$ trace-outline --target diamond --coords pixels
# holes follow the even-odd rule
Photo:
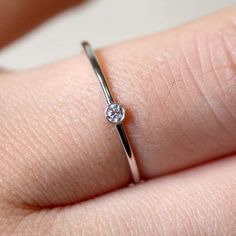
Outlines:
[[[120,104],[114,103],[110,103],[112,104],[109,104],[106,110],[105,114],[108,121],[114,124],[119,124],[124,120],[125,116],[125,111],[124,107]]]

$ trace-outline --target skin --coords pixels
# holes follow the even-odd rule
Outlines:
[[[144,183],[129,188],[131,176],[125,156],[115,130],[104,118],[105,101],[97,80],[87,59],[84,54],[39,68],[20,72],[2,73],[0,77],[0,227],[1,235],[169,235],[189,235],[232,236],[236,231],[236,187],[236,68],[236,8],[233,7],[174,29],[97,50],[98,55],[115,97],[128,108],[128,115],[125,124],[136,153],[138,163]],[[5,31],[0,28],[0,36]],[[30,28],[32,23],[24,27]]]
[[[9,43],[13,41],[42,22],[55,14],[76,4],[84,2],[81,0],[50,0],[46,1],[34,0],[16,0],[12,1],[6,0],[0,0],[0,14],[1,18],[0,25],[0,36],[1,34],[0,43],[0,47],[6,46]]]

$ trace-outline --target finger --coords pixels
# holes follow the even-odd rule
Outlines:
[[[45,1],[35,0],[16,0],[12,1],[6,0],[1,0],[0,3],[0,48],[11,42],[37,25],[51,16],[57,13],[82,1],[83,0],[64,0],[60,1],[56,0],[49,0]]]
[[[125,125],[135,150],[142,177],[146,179],[176,171],[234,152],[236,135],[235,109],[236,91],[234,59],[235,61],[236,36],[234,24],[235,16],[235,8],[233,8],[175,30],[132,41],[101,50],[98,54],[116,99],[127,107],[129,116]],[[132,180],[125,156],[114,127],[107,123],[104,118],[105,100],[98,82],[85,55],[32,71],[3,77],[0,82],[1,96],[0,110],[1,128],[0,136],[1,154],[0,168],[3,174],[2,183],[6,198],[20,204],[52,206],[77,202],[127,185]]]
[[[35,235],[124,235],[147,235],[186,236],[190,235],[195,236],[203,235],[212,236],[233,235],[236,231],[235,178],[236,156],[212,163],[190,170],[146,182],[134,188],[129,188],[111,193],[90,201],[63,208],[45,209],[40,211],[22,210],[21,214],[24,212],[20,222],[16,222],[12,221],[12,225],[8,225],[8,230],[3,231],[12,235],[12,228],[15,230],[13,235],[31,235],[33,231]],[[15,218],[18,213],[8,210],[8,215],[15,214]]]

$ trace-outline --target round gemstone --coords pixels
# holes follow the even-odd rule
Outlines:
[[[105,113],[106,115],[107,120],[112,123],[115,124],[119,124],[124,120],[125,116],[125,110],[123,106],[119,104],[115,103],[110,103],[112,104],[109,104],[107,108]]]

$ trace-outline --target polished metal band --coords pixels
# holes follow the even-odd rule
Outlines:
[[[136,183],[140,182],[140,175],[136,160],[135,158],[129,141],[124,128],[122,122],[125,116],[125,111],[122,105],[114,102],[114,100],[110,91],[104,75],[97,59],[94,51],[88,42],[82,42],[82,46],[89,60],[98,79],[101,86],[107,102],[108,106],[106,110],[106,117],[108,121],[116,125],[117,130],[123,147],[128,161],[133,179],[133,182]]]

